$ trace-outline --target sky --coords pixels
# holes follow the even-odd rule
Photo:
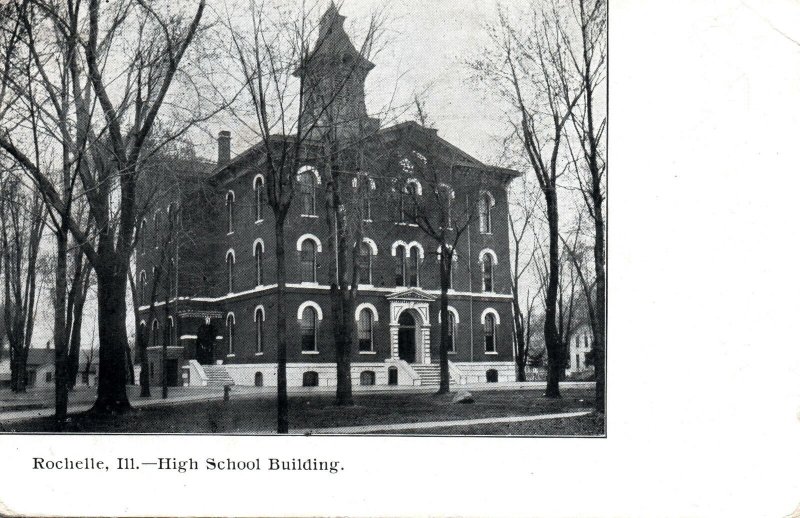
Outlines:
[[[386,22],[383,40],[385,44],[372,60],[376,65],[367,78],[366,89],[367,110],[371,113],[380,113],[389,105],[396,107],[408,104],[416,93],[420,93],[433,124],[443,138],[482,160],[493,159],[491,143],[506,130],[502,113],[472,80],[467,61],[477,56],[486,40],[482,25],[495,14],[495,3],[490,1],[466,0],[459,2],[434,2],[419,0],[383,2],[379,0],[343,0],[339,13],[346,17],[345,26],[355,45],[359,47],[358,30],[367,23],[372,12],[378,9],[385,9]],[[218,130],[210,127],[208,133],[214,136],[220,129],[229,129],[233,132],[232,150],[234,154],[242,152],[250,146],[245,137],[238,139],[236,123],[220,118],[215,121]],[[204,139],[208,150],[197,151],[214,158],[216,152],[215,141],[208,136]],[[414,118],[413,110],[407,113],[394,115],[398,122]]]

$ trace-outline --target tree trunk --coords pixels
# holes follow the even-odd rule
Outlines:
[[[80,360],[81,335],[83,314],[88,288],[91,276],[91,268],[87,265],[82,265],[82,272],[81,277],[76,280],[77,286],[73,297],[71,310],[72,312],[72,327],[70,331],[71,334],[69,342],[69,377],[70,389],[73,389],[77,383],[77,377],[79,372]]]
[[[515,357],[517,368],[517,373],[516,378],[518,382],[526,382],[525,365],[527,358],[527,344],[525,341],[525,333],[523,316],[519,303],[518,276],[512,287],[512,307],[514,319],[514,336],[516,344]]]
[[[549,242],[549,275],[545,303],[544,339],[548,358],[548,370],[545,397],[554,398],[560,398],[559,381],[560,373],[563,365],[560,340],[556,323],[557,301],[559,277],[559,242],[557,196],[554,182],[552,187],[544,192],[547,206],[547,211]]]
[[[598,412],[605,413],[605,361],[606,339],[605,329],[606,307],[606,288],[604,224],[602,208],[602,199],[599,195],[599,188],[594,202],[595,220],[595,242],[594,251],[596,274],[596,302],[595,311],[597,323],[593,349],[595,369],[595,407]]]
[[[336,290],[334,306],[338,308],[334,317],[337,329],[335,340],[337,371],[336,404],[340,406],[353,406],[351,370],[351,349],[353,341],[351,319],[352,321],[352,305],[349,301],[345,291],[340,288]]]
[[[450,317],[449,312],[449,301],[448,292],[450,285],[451,252],[448,252],[446,243],[441,243],[440,268],[440,341],[439,351],[440,375],[439,394],[447,394],[450,390],[450,382],[448,356],[447,345],[446,343],[448,334]]]
[[[140,375],[139,379],[140,387],[140,397],[147,398],[151,397],[150,388],[150,383],[149,362],[147,348],[148,343],[147,332],[147,328],[142,334],[141,327],[138,323],[136,335],[137,339],[137,346],[139,351],[140,367]]]
[[[23,350],[14,351],[12,363],[12,385],[11,387],[13,392],[22,393],[26,392],[27,384],[28,386],[27,373],[27,351]]]
[[[133,360],[130,347],[126,346],[125,352],[126,360],[127,380],[127,384],[134,384],[135,380],[135,376]]]
[[[275,242],[277,290],[276,311],[277,367],[277,433],[284,434],[289,432],[288,409],[287,376],[286,370],[287,364],[286,319],[286,276],[285,253],[285,239],[284,232],[285,216],[276,213],[275,222]]]
[[[98,413],[112,413],[125,412],[131,408],[126,391],[126,380],[125,349],[127,345],[126,316],[126,269],[115,260],[112,264],[96,270],[97,285],[99,344],[98,396],[92,410]]]
[[[68,335],[66,311],[67,279],[67,255],[68,235],[66,226],[62,224],[56,231],[57,247],[57,254],[55,278],[54,319],[54,330],[53,335],[55,351],[55,416],[60,428],[65,422],[67,417],[69,382],[68,347]]]

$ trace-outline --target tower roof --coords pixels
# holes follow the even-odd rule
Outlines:
[[[313,66],[318,57],[335,55],[340,57],[347,56],[355,61],[358,66],[371,70],[375,65],[367,60],[353,44],[344,27],[345,16],[341,15],[333,0],[330,5],[320,19],[318,37],[313,50],[305,66]]]

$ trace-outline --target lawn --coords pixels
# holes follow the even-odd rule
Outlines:
[[[330,394],[290,397],[290,426],[294,429],[405,423],[560,413],[591,408],[593,401],[593,389],[566,389],[559,400],[543,398],[541,390],[500,390],[473,392],[475,404],[453,404],[451,395],[442,396],[428,393],[355,394],[353,407],[337,407]],[[276,420],[274,399],[269,397],[233,398],[229,401],[207,401],[141,408],[120,416],[100,416],[84,413],[73,415],[66,431],[81,433],[192,433],[267,434],[273,432]],[[601,435],[605,432],[603,420],[592,418],[574,418],[507,424],[482,425],[411,431],[412,434],[493,435]],[[52,432],[57,430],[51,418],[37,418],[30,420],[0,423],[0,432]]]

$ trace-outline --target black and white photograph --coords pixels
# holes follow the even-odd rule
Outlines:
[[[800,351],[794,331],[800,279],[795,272],[800,116],[800,3],[796,0],[40,0],[0,0],[0,516],[684,518],[800,518]]]
[[[435,28],[420,24],[408,33],[414,14],[397,4],[234,0],[215,2],[46,2],[10,1],[3,7],[2,182],[3,348],[0,429],[8,432],[235,433],[603,436],[605,411],[607,14],[604,0],[545,1],[529,5],[487,5],[466,45],[435,49],[408,39],[436,40]]]

